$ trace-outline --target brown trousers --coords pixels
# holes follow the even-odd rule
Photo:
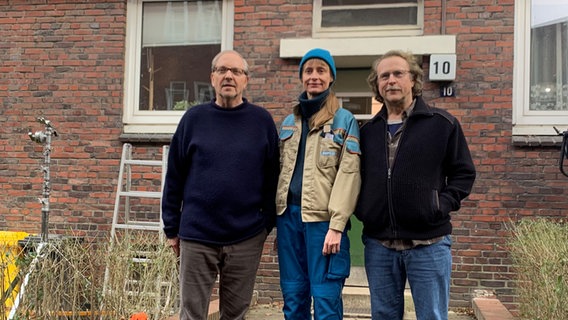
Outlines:
[[[255,283],[256,275],[267,233],[264,231],[254,237],[233,245],[221,246],[207,245],[191,241],[181,240],[180,247],[180,281],[181,299],[180,320],[207,320],[209,304],[213,287],[219,274],[220,320],[243,320],[249,308]]]

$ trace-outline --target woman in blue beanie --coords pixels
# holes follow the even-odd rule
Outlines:
[[[330,88],[336,78],[335,63],[329,51],[318,48],[308,51],[300,61],[299,74],[304,90],[300,95],[292,113],[284,119],[279,135],[281,144],[281,172],[279,177],[277,197],[277,239],[280,273],[280,281],[284,302],[283,311],[286,319],[311,320],[311,303],[313,299],[314,319],[343,319],[342,288],[350,270],[349,241],[346,231],[350,228],[349,219],[354,210],[360,187],[360,152],[358,123],[350,112],[340,107],[338,99]]]

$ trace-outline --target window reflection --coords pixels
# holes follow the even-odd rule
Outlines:
[[[139,110],[183,110],[193,105],[207,101],[214,96],[210,81],[210,64],[212,59],[221,49],[221,42],[222,18],[221,9],[222,1],[170,1],[166,2],[146,2],[143,6],[142,34],[140,64]]]
[[[532,0],[531,39],[530,108],[530,110],[546,111],[568,110],[568,4],[556,1]]]

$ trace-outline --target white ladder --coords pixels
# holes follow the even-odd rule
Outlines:
[[[161,199],[167,166],[168,146],[163,146],[162,155],[162,160],[136,160],[132,159],[132,145],[126,142],[123,147],[119,173],[117,189],[113,217],[111,233],[111,242],[116,236],[117,229],[130,229],[154,231],[162,232],[161,209],[161,200],[160,203],[160,210],[157,221],[141,220],[134,218],[130,216],[130,198],[150,198]],[[132,190],[132,166],[143,166],[154,167],[161,166],[161,174],[160,191],[154,191]],[[121,219],[121,200],[124,199],[124,215]]]
[[[122,236],[132,230],[149,236],[151,234],[159,238],[158,243],[151,243],[156,246],[165,246],[165,237],[163,233],[163,224],[161,218],[161,206],[162,192],[167,168],[168,146],[164,145],[162,149],[162,160],[141,160],[133,159],[133,146],[126,142],[123,146],[118,179],[110,238],[110,247],[111,251]],[[145,295],[153,295],[154,307],[149,316],[156,319],[165,298],[169,304],[172,290],[172,283],[163,280],[161,276],[157,276],[155,280],[155,292],[144,292]],[[144,265],[151,263],[153,254],[152,247],[148,248],[135,249],[129,259],[130,263]],[[139,280],[125,274],[126,285],[123,289],[126,294],[134,296],[136,292],[131,290],[131,285],[135,288]],[[109,289],[110,266],[108,264],[105,270],[104,288],[103,292],[107,293]],[[147,206],[153,210],[159,205],[158,211],[132,210],[131,205],[142,207]],[[159,175],[159,188],[155,183]]]

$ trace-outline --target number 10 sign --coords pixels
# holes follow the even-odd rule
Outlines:
[[[429,73],[429,81],[451,81],[455,80],[456,74],[456,54],[433,54],[430,56]]]

